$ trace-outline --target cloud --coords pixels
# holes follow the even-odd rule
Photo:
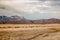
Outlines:
[[[46,1],[46,2],[43,2],[39,0],[11,0],[12,1],[8,0],[8,1],[2,1],[1,4],[8,5],[11,6],[17,10],[19,11],[28,12],[28,13],[34,13],[35,11],[38,11],[38,10],[40,11],[39,9],[42,8],[43,9],[43,8],[47,8],[51,6],[48,6],[48,4],[50,2]],[[39,7],[41,7],[39,8]],[[44,0],[43,0],[44,1]],[[39,9],[38,8],[39,8]]]
[[[0,0],[0,4],[12,7],[14,9],[19,13],[17,14],[27,15],[27,14],[32,15],[36,15],[37,14],[38,15],[39,14],[44,16],[45,14],[49,14],[47,15],[52,14],[50,16],[56,17],[60,17],[60,1],[58,0]],[[16,14],[18,13],[14,13]]]

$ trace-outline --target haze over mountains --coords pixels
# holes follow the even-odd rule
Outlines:
[[[31,20],[27,19],[23,16],[9,16],[11,17],[5,16],[0,16],[0,24],[49,24],[60,23],[60,19],[53,18],[49,19],[43,19]]]

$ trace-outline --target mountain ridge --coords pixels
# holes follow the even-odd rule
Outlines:
[[[60,24],[60,19],[54,18],[47,19],[43,19],[31,20],[27,19],[23,16],[10,16],[12,17],[4,16],[0,16],[0,24],[55,24],[56,23]]]

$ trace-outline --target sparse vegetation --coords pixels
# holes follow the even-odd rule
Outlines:
[[[0,24],[0,28],[34,28],[45,27],[60,27],[60,24]]]
[[[60,40],[60,24],[0,24],[0,40]]]

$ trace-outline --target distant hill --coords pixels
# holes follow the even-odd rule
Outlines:
[[[9,17],[5,16],[0,16],[0,24],[20,24],[25,23],[23,24],[27,23],[31,23],[30,20],[25,19],[23,16],[13,16]]]
[[[52,24],[56,23],[60,24],[60,19],[53,18],[49,19],[45,19],[33,20],[29,20],[25,18],[22,16],[13,16],[9,17],[5,16],[0,16],[0,24]]]
[[[59,24],[60,23],[60,19],[52,18],[50,19],[43,19],[37,20],[33,20],[33,21],[36,25],[37,23],[40,24],[51,24],[58,23]]]

